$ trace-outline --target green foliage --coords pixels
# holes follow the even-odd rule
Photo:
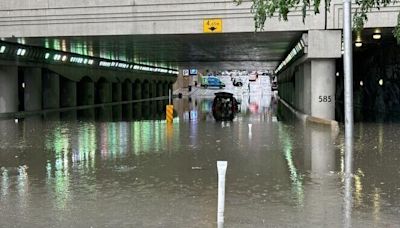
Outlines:
[[[286,22],[288,19],[288,12],[295,7],[302,7],[303,24],[306,16],[306,11],[312,7],[312,9],[316,15],[321,12],[319,11],[321,0],[314,0],[311,4],[310,0],[251,0],[252,2],[251,12],[254,14],[255,26],[256,31],[260,31],[263,30],[265,22],[267,18],[271,18],[276,13],[281,21],[282,18]],[[382,7],[386,7],[388,4],[395,3],[395,0],[356,0],[357,7],[353,17],[353,22],[354,30],[361,31],[364,27],[365,22],[368,20],[367,13],[374,9],[378,9],[378,10]],[[399,13],[397,25],[393,31],[393,33],[397,40],[400,45],[400,15]],[[330,0],[325,0],[325,10],[329,11]],[[241,4],[244,0],[233,0],[237,5]]]

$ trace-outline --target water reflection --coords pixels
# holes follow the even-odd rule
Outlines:
[[[184,227],[191,223],[195,227],[216,227],[216,178],[215,160],[228,160],[225,223],[226,227],[283,227],[287,226],[320,227],[327,224],[333,227],[383,227],[398,224],[398,212],[400,203],[399,158],[397,140],[400,125],[370,124],[357,125],[355,135],[354,176],[344,175],[346,168],[342,134],[336,137],[330,128],[300,123],[288,116],[279,116],[279,122],[272,121],[276,114],[274,110],[281,109],[281,114],[287,113],[273,102],[256,112],[247,106],[232,122],[217,123],[211,116],[210,99],[193,98],[189,99],[175,100],[174,105],[177,115],[173,124],[167,124],[162,114],[141,117],[137,121],[135,114],[139,105],[133,105],[131,121],[114,121],[114,114],[101,120],[95,109],[93,119],[69,119],[47,120],[42,117],[21,119],[17,124],[12,120],[0,120],[0,212],[0,227],[30,227],[37,222],[39,227],[83,227],[108,225],[114,227],[128,226],[139,227],[147,226]],[[159,113],[163,104],[155,103]]]

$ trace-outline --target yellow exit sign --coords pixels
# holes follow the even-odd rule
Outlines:
[[[222,19],[204,19],[203,22],[203,32],[206,33],[221,33],[222,31],[222,26],[223,22]]]

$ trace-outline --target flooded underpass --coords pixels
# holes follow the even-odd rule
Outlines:
[[[338,133],[327,127],[302,123],[290,117],[282,106],[273,98],[265,95],[256,102],[247,97],[240,97],[241,109],[232,122],[216,122],[212,115],[212,98],[176,99],[174,103],[177,116],[171,126],[166,123],[162,114],[148,118],[150,113],[162,113],[160,105],[151,105],[136,118],[126,118],[121,114],[101,115],[94,110],[81,119],[78,112],[78,120],[37,116],[17,120],[0,120],[1,129],[0,138],[0,227],[216,227],[217,199],[217,174],[216,163],[219,159],[228,161],[226,185],[225,227],[343,227],[350,224],[354,227],[400,227],[400,197],[400,146],[397,142],[400,133],[400,123],[355,123],[354,175],[351,186],[345,186],[343,132]]]

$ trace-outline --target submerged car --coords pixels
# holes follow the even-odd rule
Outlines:
[[[213,102],[212,109],[215,120],[220,121],[228,120],[230,121],[234,119],[235,115],[238,111],[238,103],[236,99],[237,98],[234,98],[232,93],[222,92],[217,92],[219,93],[215,93],[215,97]]]

